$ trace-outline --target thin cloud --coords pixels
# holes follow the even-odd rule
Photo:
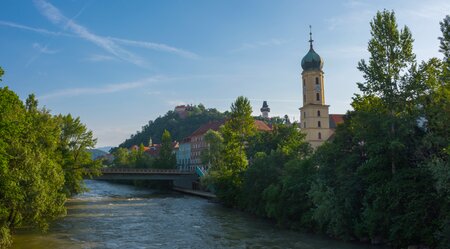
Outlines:
[[[59,50],[52,50],[47,47],[49,46],[44,46],[38,43],[33,43],[32,47],[36,49],[39,53],[50,54],[54,54],[59,52]]]
[[[245,50],[256,49],[261,47],[274,46],[279,46],[284,44],[288,42],[286,40],[278,39],[270,39],[270,40],[254,42],[252,43],[245,43],[243,44],[238,48],[231,50],[231,52],[237,52]]]
[[[72,36],[72,35],[65,33],[58,32],[46,30],[46,29],[39,28],[35,28],[19,24],[11,22],[5,21],[0,20],[0,25],[8,27],[16,28],[20,29],[34,32],[46,35],[59,36],[59,35],[68,36]]]
[[[96,54],[92,54],[94,55],[90,55],[87,59],[86,57],[86,61],[96,62],[111,61],[116,61],[117,59],[115,57],[106,55]]]
[[[104,38],[121,44],[127,46],[144,48],[146,49],[165,52],[177,55],[183,57],[193,59],[197,59],[201,57],[197,54],[187,50],[178,48],[164,44],[145,41],[140,41],[120,38],[114,37],[102,37]],[[71,33],[50,31],[50,30],[40,28],[36,28],[24,25],[6,21],[0,21],[0,25],[3,26],[25,30],[46,35],[56,36],[73,37],[77,37],[82,38],[77,35],[69,34]],[[79,14],[75,15],[78,16]]]
[[[40,96],[38,97],[41,99],[50,99],[64,97],[86,95],[92,95],[105,94],[119,92],[143,87],[151,83],[160,81],[164,79],[163,77],[159,76],[152,77],[143,79],[137,81],[106,85],[99,87],[74,88],[64,89]]]
[[[323,54],[325,58],[326,57],[331,58],[361,58],[367,54],[367,47],[359,45],[347,45],[349,46],[345,46],[337,48],[325,48],[321,50],[321,54]]]
[[[428,19],[433,20],[437,18],[440,20],[441,19],[445,16],[448,15],[448,11],[450,10],[450,3],[446,2],[441,2],[438,4],[435,3],[433,4],[419,2],[418,6],[414,6],[414,8],[403,8],[398,11],[399,14],[405,14],[405,16],[409,19]]]
[[[158,51],[162,51],[175,54],[184,57],[194,59],[198,58],[200,57],[196,54],[192,52],[186,50],[173,47],[170,46],[165,44],[142,41],[138,41],[111,37],[108,38],[124,45],[128,45],[132,46],[145,48]]]
[[[161,91],[149,91],[145,93],[148,95],[161,95]]]
[[[325,21],[328,25],[328,29],[330,30],[334,30],[340,28],[344,26],[349,27],[354,27],[356,23],[356,25],[365,24],[369,23],[369,21],[375,12],[369,9],[361,9],[361,10],[348,13],[329,18],[326,18]]]
[[[72,19],[69,19],[60,12],[56,7],[49,3],[43,0],[33,0],[40,13],[52,22],[53,24],[61,26],[65,30],[67,29],[79,37],[92,43],[102,48],[113,55],[123,60],[139,66],[146,66],[143,60],[126,50],[117,45],[116,43],[109,39],[95,34],[91,32],[85,27],[78,24]]]

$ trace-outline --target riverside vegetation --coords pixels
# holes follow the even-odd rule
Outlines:
[[[11,233],[18,227],[35,227],[44,231],[48,229],[49,222],[58,217],[65,215],[66,209],[64,205],[67,198],[84,190],[83,178],[88,168],[90,173],[95,173],[100,164],[91,160],[91,155],[87,152],[87,148],[93,148],[96,142],[92,134],[80,120],[69,115],[51,115],[49,111],[43,108],[38,108],[38,102],[32,93],[23,103],[15,93],[6,87],[0,87],[0,248],[5,248],[10,246],[12,242]],[[4,72],[0,67],[0,80]]]
[[[334,138],[313,152],[295,125],[275,125],[271,133],[256,133],[252,122],[250,102],[245,97],[239,97],[231,106],[231,118],[219,132],[210,131],[205,137],[210,146],[204,157],[204,162],[210,162],[209,175],[203,179],[203,184],[213,187],[219,198],[225,205],[241,209],[257,215],[274,219],[282,226],[299,230],[323,233],[338,239],[368,241],[387,244],[395,248],[414,246],[426,248],[447,248],[450,244],[450,169],[449,165],[450,103],[450,15],[441,22],[440,50],[444,56],[443,60],[435,58],[418,64],[413,53],[413,39],[408,27],[398,29],[394,13],[386,10],[378,12],[370,24],[372,37],[368,43],[369,61],[361,60],[358,65],[365,81],[357,84],[362,94],[356,94],[352,102],[353,111],[348,111],[344,123],[337,128]]]

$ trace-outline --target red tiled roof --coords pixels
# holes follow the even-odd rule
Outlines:
[[[270,131],[273,129],[270,127],[264,122],[260,120],[255,120],[254,122],[255,126],[258,131]]]
[[[144,151],[151,156],[155,157],[159,156],[159,153],[161,146],[160,144],[152,144],[154,145],[147,150]]]
[[[329,119],[330,123],[329,126],[331,129],[335,129],[336,128],[338,124],[340,124],[344,122],[344,114],[331,114],[329,115]]]
[[[189,136],[191,137],[196,136],[200,136],[204,134],[209,130],[211,130],[218,131],[220,127],[221,126],[225,124],[225,120],[221,120],[223,121],[215,121],[209,122],[201,126]],[[270,127],[264,122],[260,120],[255,120],[254,122],[255,126],[258,131],[270,131],[273,129]]]
[[[219,129],[225,122],[224,120],[220,121],[211,121],[201,126],[190,135],[190,137],[195,136],[200,136],[204,134],[209,130],[211,130],[218,131]]]

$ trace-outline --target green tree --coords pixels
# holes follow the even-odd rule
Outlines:
[[[116,151],[113,152],[114,158],[114,162],[113,160],[114,166],[115,167],[126,167],[130,164],[129,161],[129,153],[128,149],[122,148],[119,147]]]
[[[420,100],[420,106],[422,126],[425,133],[416,154],[417,160],[421,161],[433,179],[433,183],[437,196],[439,211],[438,222],[438,228],[435,232],[435,236],[439,242],[439,248],[445,248],[450,242],[450,165],[449,161],[450,153],[450,141],[449,137],[450,131],[448,124],[450,120],[450,16],[446,16],[440,24],[442,35],[439,39],[440,41],[440,51],[444,56],[442,61],[436,58],[433,58],[426,62],[422,63],[420,68],[421,74],[419,80],[424,86],[424,93]]]
[[[11,244],[10,230],[18,226],[37,226],[46,231],[49,221],[65,213],[65,196],[62,191],[64,183],[64,176],[57,160],[58,156],[56,152],[60,131],[57,120],[46,110],[37,110],[37,102],[32,94],[27,100],[26,108],[16,94],[5,87],[0,89],[0,212],[0,247],[5,247]]]
[[[395,121],[395,117],[403,111],[413,91],[405,91],[414,89],[408,77],[415,69],[416,64],[413,50],[413,39],[410,30],[405,26],[402,30],[398,30],[394,12],[386,11],[378,12],[370,24],[372,37],[369,42],[368,49],[370,56],[368,63],[362,59],[358,64],[358,68],[363,74],[365,82],[357,84],[364,96],[372,96],[379,97],[381,101],[388,111],[384,120],[389,123],[389,139],[386,144],[389,149],[391,168],[393,175],[396,170],[396,156],[402,153],[402,146],[397,139],[396,134],[399,129],[398,125]],[[359,99],[357,95],[356,101]]]
[[[230,118],[221,129],[220,131],[224,140],[224,147],[222,155],[222,163],[216,167],[211,168],[204,182],[213,185],[217,195],[226,206],[236,206],[239,198],[242,185],[242,176],[247,168],[248,164],[245,147],[249,139],[256,131],[253,118],[251,116],[252,109],[249,101],[247,98],[240,96],[236,100],[231,106],[231,113]]]
[[[61,215],[65,214],[66,210],[64,206],[66,196],[79,192],[82,184],[82,175],[93,171],[84,172],[88,165],[93,166],[88,148],[93,146],[92,132],[87,132],[86,127],[77,119],[73,120],[70,116],[52,116],[48,110],[38,108],[38,102],[34,94],[30,94],[24,104],[14,92],[5,87],[0,89],[0,248],[6,247],[11,244],[11,231],[15,228],[20,226],[37,227],[45,231],[48,227],[50,221]]]
[[[239,204],[242,208],[255,214],[268,217],[273,218],[281,225],[298,228],[307,226],[303,215],[307,215],[304,211],[310,208],[310,202],[304,201],[308,198],[307,194],[309,190],[309,179],[312,175],[297,169],[302,168],[312,163],[304,164],[311,152],[311,148],[305,140],[305,134],[301,133],[296,125],[275,125],[272,132],[257,133],[249,142],[247,148],[247,154],[251,158],[251,162],[248,168],[244,174],[244,178],[242,190],[242,197]],[[305,188],[301,190],[296,187],[301,185]],[[299,210],[303,204],[306,208]],[[295,173],[301,171],[303,175]]]
[[[70,115],[59,115],[58,118],[61,129],[60,141],[58,150],[61,156],[61,163],[65,177],[65,185],[64,190],[67,196],[79,193],[85,190],[83,180],[82,182],[84,176],[98,173],[98,170],[101,166],[99,162],[96,162],[91,159],[90,154],[87,150],[94,147],[96,143],[96,139],[94,139],[92,131],[89,131],[86,126],[82,124],[79,117],[75,118]]]
[[[161,146],[158,159],[155,162],[155,166],[159,168],[166,169],[171,169],[176,168],[176,158],[173,152],[173,146],[170,132],[166,130],[163,132]]]
[[[215,167],[219,167],[219,166],[222,161],[223,150],[224,148],[222,135],[218,131],[208,130],[204,136],[204,140],[207,144],[207,148],[202,151],[201,154],[201,160],[203,164],[204,165],[208,165],[209,168]]]
[[[442,33],[442,37],[439,37],[440,43],[440,49],[439,51],[443,53],[444,57],[445,66],[444,77],[444,81],[449,83],[450,79],[450,15],[447,15],[440,24],[440,28]]]
[[[153,165],[153,161],[151,157],[145,152],[145,148],[143,144],[142,144],[139,146],[139,150],[133,151],[135,154],[135,161],[134,166],[137,168],[151,168]]]

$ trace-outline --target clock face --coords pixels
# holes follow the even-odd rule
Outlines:
[[[315,86],[315,91],[320,91],[320,85],[318,84],[316,85]]]

